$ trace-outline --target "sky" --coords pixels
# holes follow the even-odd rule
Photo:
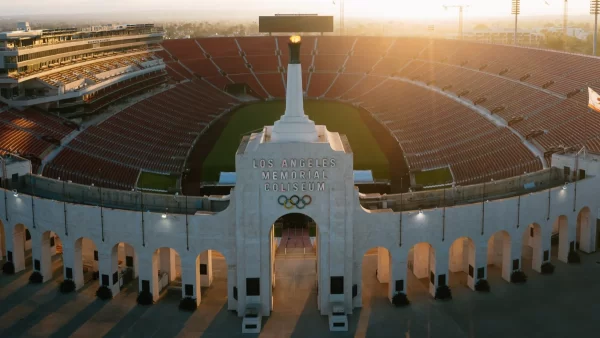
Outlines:
[[[15,0],[0,0],[0,16],[6,16],[28,14],[71,14],[80,13],[142,11],[197,11],[205,15],[215,12],[222,13],[230,12],[237,18],[246,16],[250,18],[260,15],[307,13],[339,16],[339,0],[166,0]],[[412,18],[417,19],[430,19],[456,17],[457,9],[444,10],[442,6],[460,4],[470,5],[464,14],[467,18],[490,17],[510,17],[511,0],[349,0],[345,0],[345,12],[347,18],[355,17],[376,18],[387,20]],[[561,15],[563,11],[563,0],[521,0],[521,15],[528,16]],[[569,13],[573,15],[586,15],[589,11],[589,0],[569,0]]]

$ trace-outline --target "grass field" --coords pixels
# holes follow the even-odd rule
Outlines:
[[[453,182],[452,174],[449,168],[445,167],[446,168],[441,168],[433,170],[419,172],[415,173],[415,178],[416,184],[426,186],[448,184]]]
[[[387,158],[380,148],[376,140],[361,119],[358,110],[351,106],[335,102],[310,100],[304,103],[305,112],[317,125],[326,125],[329,131],[338,132],[347,136],[354,153],[354,170],[372,170],[375,179],[389,179],[389,166]],[[220,171],[235,172],[235,153],[243,136],[266,125],[273,125],[274,121],[278,120],[285,110],[285,101],[273,101],[253,104],[242,108],[236,111],[203,164],[203,181],[218,181]]]
[[[178,176],[174,175],[171,176],[167,175],[163,175],[152,173],[146,172],[142,172],[138,180],[137,185],[139,188],[154,189],[159,190],[172,191],[176,189],[177,182]]]

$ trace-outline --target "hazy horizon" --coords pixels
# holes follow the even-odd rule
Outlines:
[[[214,18],[255,19],[260,15],[309,13],[314,14],[339,16],[339,0],[206,0],[202,1],[188,0],[174,0],[168,1],[146,0],[21,0],[15,2],[0,0],[0,17],[23,16],[84,14],[88,16],[105,16],[112,13],[126,14],[130,12],[147,14],[150,21],[153,16],[169,15],[176,19],[180,15],[184,17],[192,15],[199,19]],[[366,18],[387,20],[400,19],[416,19],[423,20],[456,19],[457,9],[444,10],[443,5],[462,4],[471,5],[465,11],[465,20],[483,18],[510,19],[511,0],[422,0],[418,1],[360,0],[345,0],[345,18]],[[561,16],[563,12],[563,0],[531,0],[521,2],[521,16],[526,17]],[[569,0],[569,13],[570,17],[589,15],[589,0]]]

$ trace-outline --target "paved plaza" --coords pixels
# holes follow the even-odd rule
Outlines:
[[[405,338],[428,337],[487,337],[491,338],[542,337],[597,337],[600,314],[600,252],[590,255],[582,254],[583,264],[569,265],[555,261],[556,270],[553,276],[543,276],[525,268],[530,280],[524,285],[512,285],[500,279],[498,270],[490,267],[489,278],[492,289],[491,294],[479,294],[468,289],[458,274],[452,281],[453,300],[445,302],[435,301],[428,295],[424,282],[408,277],[408,295],[413,304],[405,308],[393,308],[385,297],[387,285],[378,283],[375,277],[376,256],[365,255],[363,266],[363,308],[354,310],[347,333],[332,333],[328,331],[327,318],[319,315],[316,298],[316,262],[314,258],[297,255],[276,258],[276,284],[274,292],[274,310],[271,316],[263,320],[263,330],[259,337],[400,337]],[[0,275],[0,337],[251,337],[255,335],[241,335],[241,319],[226,309],[226,264],[222,258],[214,258],[214,285],[202,290],[202,305],[192,314],[177,310],[181,292],[177,287],[163,293],[158,303],[147,307],[136,305],[137,283],[132,283],[111,301],[102,301],[95,298],[98,282],[90,282],[76,294],[64,295],[57,291],[62,275],[61,259],[54,259],[55,279],[43,285],[28,285],[30,270],[13,276]]]

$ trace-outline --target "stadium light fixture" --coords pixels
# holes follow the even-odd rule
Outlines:
[[[598,14],[600,14],[600,0],[590,0],[590,14],[594,15],[594,24],[593,45],[593,55],[596,56],[596,52],[597,48],[596,49],[597,41],[597,35],[598,27],[597,29],[598,18]]]
[[[516,16],[515,17],[515,21],[514,38],[514,44],[517,45],[518,43],[518,34],[517,36],[518,30],[517,31],[518,25],[518,16],[520,13],[520,0],[512,0],[512,9],[511,14]]]

